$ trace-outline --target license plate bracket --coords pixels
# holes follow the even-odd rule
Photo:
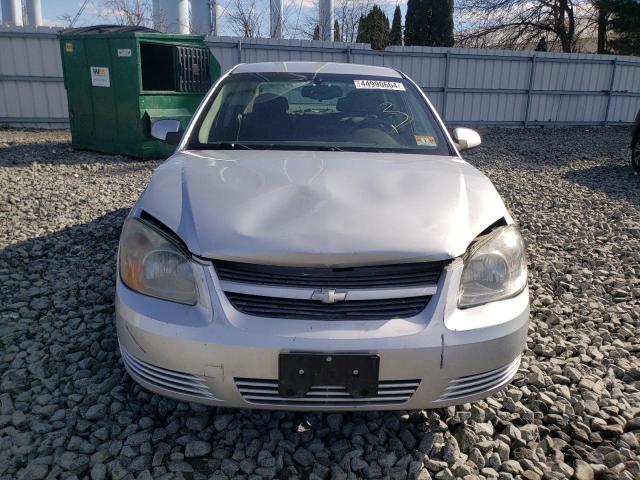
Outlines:
[[[357,398],[376,396],[378,392],[379,364],[379,356],[370,354],[321,354],[283,353],[279,356],[279,395],[288,398],[300,398],[305,396],[313,386],[343,386],[351,396]]]

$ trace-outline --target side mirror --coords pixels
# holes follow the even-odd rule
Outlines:
[[[172,145],[177,145],[182,137],[182,131],[180,131],[180,121],[171,119],[170,119],[156,121],[151,128],[151,135],[152,137]]]
[[[459,151],[473,148],[479,146],[481,143],[481,138],[479,134],[474,130],[468,128],[460,127],[456,127],[452,132],[452,137]]]

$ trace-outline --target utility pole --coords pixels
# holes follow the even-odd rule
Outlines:
[[[282,37],[282,28],[283,20],[282,16],[283,8],[283,0],[270,0],[270,37],[278,39]]]
[[[26,13],[27,25],[34,27],[41,26],[42,24],[41,0],[25,0]]]
[[[334,5],[333,0],[319,0],[319,24],[320,40],[329,41],[333,41],[334,31],[334,18],[333,7]]]
[[[22,5],[20,0],[2,0],[1,7],[2,5],[2,23],[4,23],[13,26],[23,26],[22,9]]]

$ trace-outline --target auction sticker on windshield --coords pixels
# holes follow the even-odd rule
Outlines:
[[[355,87],[358,89],[373,89],[396,90],[405,91],[405,88],[403,84],[399,82],[395,82],[379,80],[354,80]]]
[[[428,135],[414,135],[416,143],[419,146],[424,146],[433,147],[437,146],[437,144],[434,136]]]

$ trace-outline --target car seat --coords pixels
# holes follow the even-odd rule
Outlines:
[[[380,105],[384,103],[384,99],[379,92],[368,90],[353,90],[345,96],[339,99],[336,105],[336,109],[340,112],[353,116],[363,116],[365,117],[380,114]]]
[[[281,140],[286,139],[290,133],[290,118],[287,112],[289,108],[288,100],[284,97],[271,93],[265,93],[259,95],[254,99],[252,112],[245,114],[242,119],[239,138],[242,141],[262,141]]]

